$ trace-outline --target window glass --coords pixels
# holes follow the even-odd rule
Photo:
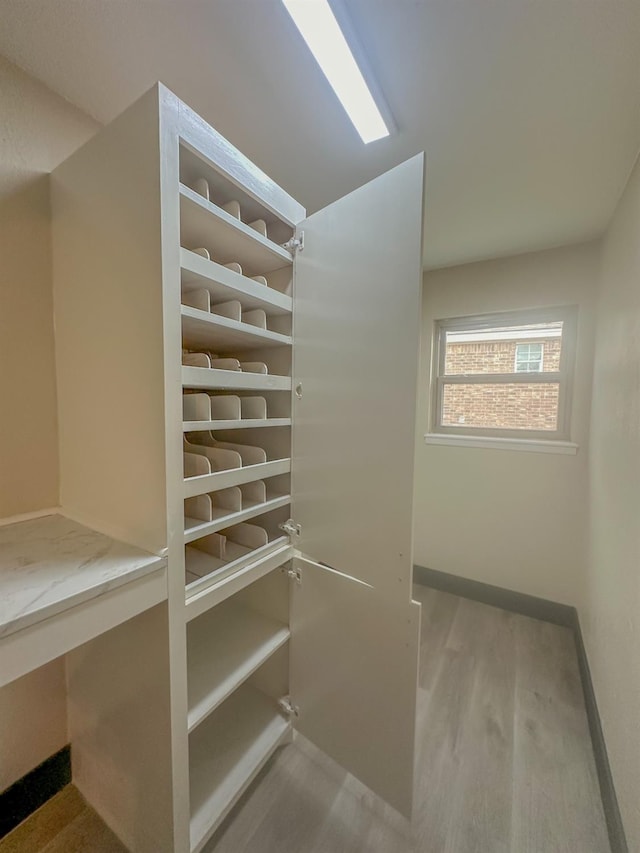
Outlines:
[[[539,372],[543,370],[556,373],[559,369],[562,339],[562,321],[534,326],[446,331],[445,375],[489,374],[519,372]]]
[[[540,342],[538,343],[516,344],[515,357],[515,368],[516,372],[543,372],[543,364],[544,344]]]
[[[555,383],[515,384],[485,383],[487,384],[445,384],[443,393],[442,424],[446,426],[458,426],[505,429],[556,431],[557,425],[559,384]]]
[[[550,438],[568,438],[570,377],[567,366],[572,363],[576,316],[574,308],[559,308],[442,320],[437,325],[437,350],[434,362],[434,430],[457,434],[479,434],[510,437],[535,436]]]

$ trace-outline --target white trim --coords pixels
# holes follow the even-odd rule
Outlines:
[[[544,329],[524,329],[520,329],[500,331],[492,330],[485,332],[479,332],[475,330],[468,330],[449,332],[447,334],[447,344],[461,344],[477,342],[488,342],[536,340],[545,340],[553,338],[562,338],[562,328]]]
[[[575,455],[580,447],[574,442],[537,439],[500,438],[481,436],[469,436],[425,433],[423,443],[433,445],[442,445],[473,448],[481,448],[495,450],[505,450],[546,453],[551,454]]]

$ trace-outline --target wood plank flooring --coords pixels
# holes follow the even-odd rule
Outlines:
[[[127,853],[126,849],[116,837],[106,826],[73,785],[68,785],[0,841],[0,853]]]
[[[572,633],[565,629],[422,587],[416,586],[415,597],[422,602],[422,631],[419,682],[415,816],[410,824],[301,738],[280,750],[206,848],[206,853],[610,853],[583,701]],[[0,842],[0,853],[126,853],[125,849],[71,784]]]
[[[610,853],[582,694],[573,637],[568,630],[417,585],[415,595],[423,604],[416,772],[416,808],[410,825],[300,739],[277,754],[206,848],[206,853],[529,853]]]

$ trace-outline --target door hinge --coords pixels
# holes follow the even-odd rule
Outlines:
[[[302,526],[290,518],[285,522],[278,525],[279,529],[286,533],[291,537],[300,536],[302,532]]]
[[[302,585],[302,579],[301,572],[299,569],[287,568],[282,570],[287,576],[289,578],[296,581],[297,584]]]
[[[284,696],[277,702],[281,710],[290,717],[292,716],[299,717],[300,712],[299,707],[293,704],[290,696]]]
[[[301,230],[298,234],[291,237],[286,243],[282,244],[282,247],[292,253],[301,252],[304,250],[304,230]]]

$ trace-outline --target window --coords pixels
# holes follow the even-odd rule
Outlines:
[[[515,344],[515,372],[542,372],[543,368],[543,357],[544,343]]]
[[[467,437],[478,436],[569,441],[570,405],[575,340],[576,310],[572,308],[548,309],[441,320],[437,323],[434,356],[432,432]]]

